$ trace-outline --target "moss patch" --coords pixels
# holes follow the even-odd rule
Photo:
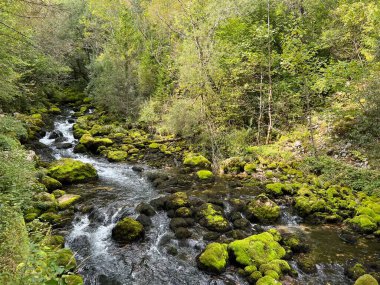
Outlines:
[[[58,180],[62,183],[67,183],[65,184],[83,182],[96,179],[97,177],[97,172],[95,168],[90,164],[68,158],[64,158],[52,163],[48,170],[48,175]]]
[[[115,227],[113,228],[112,232],[112,236],[116,241],[124,243],[131,242],[143,237],[144,233],[144,229],[142,224],[139,222],[131,218],[127,217],[117,223]]]
[[[216,273],[220,273],[224,271],[227,264],[228,258],[227,244],[214,243],[210,243],[206,248],[199,257],[198,260],[199,267],[208,271]]]

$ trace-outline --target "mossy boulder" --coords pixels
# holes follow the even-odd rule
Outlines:
[[[362,264],[358,263],[355,264],[355,265],[347,269],[347,273],[346,271],[348,277],[354,280],[358,279],[361,276],[367,273],[366,272],[366,271]]]
[[[283,284],[279,281],[270,276],[266,275],[268,276],[265,276],[257,280],[256,285],[279,285]]]
[[[63,210],[68,208],[73,205],[76,201],[80,199],[81,196],[80,195],[68,194],[64,194],[64,195],[58,198],[57,200],[59,209]]]
[[[286,184],[277,182],[275,183],[270,183],[266,185],[266,192],[274,196],[280,196],[286,194],[293,194],[293,189],[291,184]]]
[[[69,271],[75,269],[77,264],[73,253],[70,249],[65,248],[57,250],[53,254],[53,259],[55,263],[59,266],[64,268],[66,270],[64,271]]]
[[[108,151],[106,156],[109,161],[112,162],[116,162],[125,161],[127,159],[128,155],[128,153],[124,151]]]
[[[62,216],[58,214],[51,212],[46,212],[39,216],[39,219],[44,222],[47,222],[53,225],[56,225],[61,223],[62,221]]]
[[[50,211],[55,211],[57,206],[57,202],[54,195],[46,192],[40,192],[42,193],[37,193],[34,197],[34,204],[35,208],[36,208],[43,211],[52,210]]]
[[[280,207],[266,196],[262,194],[260,195],[259,195],[249,203],[248,204],[245,210],[247,216],[250,220],[264,222],[272,222],[279,218],[280,214]]]
[[[357,279],[354,285],[378,285],[378,283],[376,279],[372,276],[370,274],[366,274],[364,275],[363,275]]]
[[[54,190],[52,193],[56,199],[60,198],[61,197],[67,193],[63,190],[56,189],[58,190]]]
[[[144,230],[143,225],[139,222],[131,218],[127,217],[118,222],[112,230],[112,237],[117,241],[123,243],[128,243],[139,239],[143,237],[144,235]]]
[[[248,163],[244,165],[244,171],[248,174],[250,175],[251,174],[255,172],[257,168],[257,164],[255,163]]]
[[[263,275],[269,275],[275,278],[275,279],[279,279],[284,273],[286,273],[290,272],[291,268],[289,264],[284,260],[278,259],[274,259],[276,260],[273,260],[268,263],[260,265],[259,270]],[[274,272],[278,275],[269,274],[267,273],[270,272]]]
[[[222,161],[220,168],[221,173],[226,174],[238,174],[244,171],[244,166],[245,168],[246,163],[243,158],[239,157],[232,157]]]
[[[277,238],[269,232],[265,232],[260,234],[251,236],[241,240],[234,241],[229,244],[228,248],[232,255],[235,259],[237,263],[241,264],[243,266],[248,266],[253,265],[259,268],[261,265],[270,263],[270,262],[275,260],[279,260],[285,256],[286,251],[276,240]]]
[[[165,202],[165,208],[168,210],[175,210],[182,207],[186,207],[189,206],[189,202],[187,194],[184,192],[177,192],[169,196]]]
[[[113,145],[114,142],[111,139],[107,138],[94,137],[90,134],[84,134],[80,139],[80,141],[79,142],[92,152],[97,152],[99,147],[101,146],[108,147],[112,145]]]
[[[184,165],[187,166],[194,168],[208,168],[211,166],[211,162],[206,158],[203,156],[199,154],[196,154],[190,153],[186,155],[183,162]]]
[[[227,265],[228,259],[229,257],[227,249],[227,244],[216,243],[212,243],[207,245],[205,249],[198,258],[198,268],[214,273],[222,273],[225,269]]]
[[[47,236],[43,243],[45,245],[56,248],[63,248],[64,246],[64,237],[59,235],[49,235],[51,236]]]
[[[207,170],[200,170],[196,173],[198,178],[199,179],[203,181],[208,180],[212,180],[214,177],[213,173],[211,171]]]
[[[192,216],[193,213],[191,209],[187,207],[181,207],[179,208],[175,211],[176,218],[177,217],[188,218]]]
[[[63,158],[52,163],[48,169],[48,175],[56,179],[62,183],[66,184],[84,182],[96,179],[98,177],[96,169],[90,164],[68,158]]]
[[[60,114],[62,112],[61,109],[56,106],[53,106],[47,111],[51,114]]]
[[[355,216],[354,218],[346,220],[347,223],[356,230],[362,233],[372,233],[377,230],[377,224],[373,218],[367,215],[358,215],[360,216]]]
[[[307,216],[313,213],[318,212],[325,212],[327,208],[327,204],[325,200],[321,196],[317,195],[307,188],[302,188],[298,190],[297,195],[295,198],[295,207],[299,213],[303,216]]]
[[[205,203],[198,208],[197,213],[198,218],[201,225],[209,229],[210,230],[220,232],[225,232],[229,230],[230,230],[230,225],[228,221],[223,215],[222,209],[219,207],[210,203]]]
[[[60,189],[62,186],[62,184],[57,180],[53,178],[48,176],[44,176],[41,180],[41,183],[44,184],[47,189],[47,190],[52,191],[58,189]]]
[[[65,282],[66,285],[83,285],[84,283],[83,278],[79,275],[63,275],[62,277]]]

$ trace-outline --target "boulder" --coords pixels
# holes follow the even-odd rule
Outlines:
[[[139,239],[143,237],[144,235],[144,230],[143,225],[139,222],[131,218],[127,217],[118,222],[114,228],[112,230],[112,237],[117,241],[122,243],[126,243],[134,241]]]
[[[63,158],[52,163],[48,169],[48,175],[62,183],[66,184],[84,182],[96,179],[98,177],[96,169],[90,164],[68,158]]]
[[[212,273],[222,273],[225,269],[227,265],[229,256],[227,249],[227,244],[215,243],[211,243],[206,246],[204,251],[202,252],[198,258],[198,268],[208,271]]]
[[[250,220],[264,222],[272,222],[279,218],[280,214],[280,207],[266,196],[262,194],[260,195],[259,195],[248,204],[245,211],[247,216]]]

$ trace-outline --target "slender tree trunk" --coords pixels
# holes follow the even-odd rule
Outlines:
[[[273,125],[272,118],[272,85],[271,66],[272,62],[271,53],[271,41],[270,20],[270,0],[268,0],[267,3],[267,21],[268,41],[268,78],[269,82],[268,99],[268,121],[269,119],[267,131],[266,144],[270,143],[270,139],[272,128],[272,123]]]
[[[263,93],[263,72],[261,69],[260,76],[260,88],[259,105],[259,116],[257,122],[257,144],[259,145],[261,141],[261,129],[263,114]]]

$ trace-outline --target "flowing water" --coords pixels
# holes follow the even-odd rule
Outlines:
[[[86,285],[109,285],[142,284],[158,285],[165,284],[247,284],[244,280],[239,278],[232,266],[221,276],[211,276],[197,269],[196,264],[196,257],[205,245],[199,230],[193,229],[193,239],[182,241],[177,240],[169,227],[169,219],[164,212],[158,212],[152,219],[152,226],[147,230],[144,240],[120,248],[111,238],[111,231],[116,222],[122,217],[127,216],[138,217],[134,209],[140,202],[147,202],[162,195],[145,177],[144,172],[158,171],[143,165],[143,172],[134,172],[131,165],[124,163],[110,163],[103,159],[91,155],[75,154],[72,147],[61,149],[55,139],[49,139],[50,131],[39,141],[47,146],[53,158],[69,157],[91,164],[98,170],[99,178],[97,182],[74,186],[65,190],[82,195],[82,202],[78,207],[87,207],[90,211],[77,211],[71,224],[62,230],[66,238],[66,246],[72,249],[76,254],[79,266],[79,273],[84,276]],[[291,264],[300,272],[295,284],[309,284],[313,285],[328,284],[353,284],[344,275],[344,263],[349,260],[379,260],[380,245],[375,241],[361,240],[355,245],[345,243],[339,238],[337,229],[333,227],[306,227],[302,225],[302,219],[296,215],[290,207],[282,206],[282,215],[277,228],[290,232],[300,232],[307,237],[317,254],[318,270],[315,274],[304,274],[292,260]],[[72,129],[73,123],[72,112],[67,111],[66,115],[58,116],[54,124],[54,130],[62,133],[64,142],[75,144]],[[231,190],[222,184],[218,186],[222,195],[230,195]],[[175,256],[168,254],[168,248],[174,248],[179,252]],[[245,195],[236,191],[235,195]],[[224,208],[229,212],[229,204]]]

